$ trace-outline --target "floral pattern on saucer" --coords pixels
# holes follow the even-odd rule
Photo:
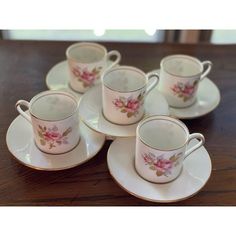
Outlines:
[[[83,86],[84,88],[92,86],[96,80],[100,78],[100,74],[102,67],[100,67],[96,68],[96,67],[91,70],[90,70],[86,67],[82,68],[78,66],[72,68],[72,72],[73,74],[78,80],[79,81],[83,83]]]
[[[127,98],[123,97],[116,98],[112,103],[114,104],[116,108],[120,110],[120,112],[126,114],[128,118],[133,117],[131,116],[136,116],[139,112],[139,108],[143,105],[144,101],[144,93],[141,93],[137,98],[133,98],[132,96]]]
[[[42,127],[40,124],[38,127],[38,134],[40,138],[40,143],[42,146],[49,145],[49,149],[51,149],[57,145],[66,144],[64,145],[68,144],[67,138],[68,139],[67,135],[72,131],[72,128],[70,127],[67,129],[61,134],[58,130],[57,126],[55,125],[51,128],[47,128],[46,126]]]
[[[174,85],[171,89],[174,93],[176,96],[177,94],[179,98],[182,98],[184,102],[185,102],[192,98],[193,95],[196,90],[197,81],[195,80],[193,84],[188,83],[176,82],[178,83]]]
[[[167,178],[171,173],[172,168],[177,166],[179,164],[178,160],[182,154],[183,153],[175,154],[177,155],[173,155],[168,159],[164,158],[163,155],[157,156],[155,156],[155,154],[149,152],[148,154],[146,153],[145,152],[142,156],[144,161],[146,165],[149,165],[149,169],[153,171],[156,171],[156,175],[159,176],[165,175]]]

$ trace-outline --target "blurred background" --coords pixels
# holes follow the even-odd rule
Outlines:
[[[171,43],[202,43],[225,44],[232,44],[236,43],[236,30],[156,30],[152,31],[138,30],[107,30],[103,31],[89,30],[0,30],[0,39],[13,40],[55,40],[78,41],[104,41],[135,42],[139,42],[160,43],[164,42]]]

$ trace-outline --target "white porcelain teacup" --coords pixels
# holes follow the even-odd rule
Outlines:
[[[210,72],[213,64],[209,61],[205,61],[201,62],[197,58],[185,55],[172,55],[166,57],[161,60],[160,67],[160,77],[159,88],[167,100],[168,104],[173,107],[183,108],[192,105],[196,101],[197,97],[197,91],[199,82],[207,76]],[[205,71],[204,70],[205,65],[207,67]]]
[[[102,76],[102,98],[103,114],[106,119],[113,123],[118,124],[126,125],[136,123],[141,120],[144,115],[144,101],[146,96],[157,84],[159,80],[159,76],[155,73],[146,74],[141,70],[131,66],[120,66],[105,72]]]
[[[118,64],[121,60],[121,56],[119,52],[115,50],[108,52],[106,48],[100,44],[94,43],[82,42],[84,43],[75,43],[68,47],[66,51],[66,55],[69,67],[71,79],[70,79],[69,83],[72,89],[80,93],[84,93],[91,87],[100,82],[101,75],[104,71],[109,69]],[[115,56],[116,58],[109,66],[108,62],[110,58]]]
[[[203,134],[197,133],[189,134],[188,128],[179,120],[166,116],[151,116],[145,119],[140,122],[137,128],[136,133],[135,167],[140,176],[149,181],[157,183],[165,183],[173,180],[178,177],[182,169],[183,163],[186,157],[204,144],[205,140]],[[187,146],[190,141],[195,138],[200,140],[197,144],[187,150]]]
[[[78,103],[76,99],[70,94],[65,92],[53,91],[46,91],[38,94],[32,98],[30,102],[23,100],[19,100],[16,104],[16,108],[19,113],[28,121],[32,124],[35,142],[37,146],[41,151],[52,154],[59,154],[67,152],[73,149],[78,143],[80,138],[79,129],[78,107]],[[26,106],[29,110],[29,115],[21,109],[21,106]]]

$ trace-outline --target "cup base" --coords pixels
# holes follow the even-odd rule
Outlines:
[[[68,87],[73,91],[79,94],[83,95],[85,93],[83,92],[79,92],[81,91],[75,90],[71,85],[69,81],[68,83]]]
[[[135,165],[135,159],[134,161],[133,165],[134,163],[134,168],[136,172],[140,177],[146,181],[147,181],[154,184],[166,184],[174,181],[179,177],[183,170],[183,166],[182,166],[180,171],[178,175],[173,179],[169,181],[163,182],[153,181],[149,180],[141,175],[138,171]]]
[[[137,121],[132,123],[125,124],[121,123],[117,123],[109,120],[105,115],[103,110],[102,108],[102,112],[101,112],[104,118],[104,119],[113,124],[118,125],[124,126],[133,125],[138,123],[144,118],[145,114],[144,112],[143,116]]]
[[[36,147],[42,152],[46,154],[55,155],[55,156],[58,155],[65,154],[70,152],[76,148],[79,144],[81,139],[81,137],[79,137],[79,139],[77,143],[74,147],[69,150],[65,152],[55,153],[47,152],[43,150],[40,148],[39,147],[35,141],[34,139],[34,142]]]
[[[183,109],[193,106],[197,101],[197,97],[192,103],[186,106],[174,106],[170,104],[169,105],[170,107],[178,109]]]

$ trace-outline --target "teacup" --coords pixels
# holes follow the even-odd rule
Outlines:
[[[189,131],[185,124],[178,120],[167,116],[150,116],[139,123],[136,132],[135,167],[140,176],[149,181],[156,183],[164,183],[169,182],[178,177],[181,172],[184,160],[193,152],[204,144],[205,140],[203,134],[197,133],[189,134]],[[187,149],[187,146],[190,141],[195,138],[201,140],[191,148]]]
[[[121,56],[119,52],[115,50],[108,52],[106,48],[100,44],[84,42],[82,43],[75,43],[68,47],[66,51],[66,55],[69,67],[70,73],[70,79],[69,84],[73,90],[78,91],[76,92],[82,93],[86,92],[89,88],[99,83],[100,81],[101,75],[104,71],[109,69],[118,64],[121,60]],[[117,58],[110,64],[107,63],[112,56]]]
[[[212,67],[212,62],[206,61],[201,62],[197,58],[185,55],[173,55],[165,57],[161,60],[160,67],[160,77],[159,88],[167,100],[168,104],[173,107],[184,108],[182,107],[187,107],[191,105],[196,101],[197,97],[197,91],[199,82],[205,78],[210,72]],[[206,71],[203,70],[206,65]]]
[[[137,68],[129,66],[119,66],[119,67],[110,69],[110,70],[105,72],[102,77],[102,94],[103,114],[106,119],[113,123],[117,124],[126,125],[136,123],[141,120],[144,115],[144,102],[145,98],[150,91],[156,86],[159,80],[159,76],[155,73],[145,74],[144,72]]]
[[[52,154],[59,154],[67,152],[73,149],[78,143],[80,138],[79,129],[78,107],[78,103],[76,99],[70,94],[65,92],[53,91],[46,91],[42,92],[35,96],[28,102],[24,100],[19,100],[16,104],[16,108],[19,113],[28,121],[32,124],[33,131],[34,135],[34,139],[37,146],[41,151]],[[26,106],[29,110],[29,115],[21,109],[21,106]]]

